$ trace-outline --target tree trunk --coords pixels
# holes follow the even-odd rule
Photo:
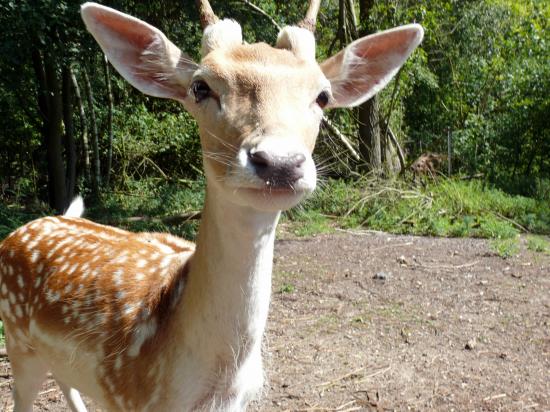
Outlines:
[[[93,101],[93,94],[88,74],[84,65],[82,69],[83,73],[84,83],[86,91],[90,118],[92,129],[92,144],[93,158],[92,191],[96,198],[99,194],[99,187],[101,183],[100,161],[99,152],[99,140],[98,131]]]
[[[63,120],[65,127],[65,149],[67,162],[66,181],[67,189],[66,187],[67,200],[73,200],[76,182],[76,149],[74,135],[73,118],[72,120],[73,110],[73,91],[70,66],[64,65],[62,72],[62,87],[63,109]]]
[[[378,97],[375,96],[359,106],[358,110],[359,126],[359,145],[361,153],[366,162],[366,168],[373,171],[377,174],[381,173],[382,169],[382,156],[381,137],[379,107]],[[375,0],[359,0],[359,6],[361,27],[359,31],[360,36],[364,36],[373,33],[375,30],[369,24],[370,13],[374,5]]]
[[[38,106],[43,120],[42,133],[46,148],[49,205],[58,213],[62,213],[67,206],[66,186],[65,177],[65,166],[63,161],[62,148],[62,128],[63,106],[60,83],[57,73],[57,67],[52,58],[46,53],[42,53],[40,50],[36,49],[31,52],[36,77],[38,85]]]
[[[106,55],[104,55],[104,65],[105,79],[107,88],[108,110],[108,140],[107,157],[107,161],[105,177],[105,184],[108,188],[110,182],[110,178],[112,165],[112,158],[113,136],[113,99],[111,83],[110,77],[110,73],[108,60]]]
[[[90,154],[88,135],[87,118],[86,120],[85,112],[80,90],[75,74],[71,71],[71,78],[79,111],[79,115],[81,131],[82,143],[83,148],[84,168],[84,175],[87,183],[89,183],[91,179]]]
[[[381,136],[380,127],[379,114],[378,97],[375,96],[359,106],[358,112],[359,128],[359,149],[362,156],[366,163],[367,169],[373,171],[377,174],[381,173],[382,167],[382,150],[380,136]]]

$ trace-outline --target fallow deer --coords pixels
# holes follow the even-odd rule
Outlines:
[[[313,32],[320,1],[311,1],[305,19],[296,26],[283,27],[274,46],[243,43],[240,26],[233,20],[218,20],[206,0],[199,2],[203,32],[201,62],[197,63],[168,40],[163,33],[141,20],[97,4],[85,3],[80,10],[86,26],[120,74],[137,89],[149,95],[179,101],[198,121],[206,179],[206,197],[196,245],[168,234],[133,233],[83,220],[81,201],[75,202],[64,216],[42,218],[29,223],[9,235],[0,246],[0,314],[5,326],[6,343],[14,378],[14,411],[31,412],[33,401],[49,371],[56,378],[72,411],[86,411],[79,390],[111,411],[183,411],[200,410],[241,411],[260,392],[263,382],[261,344],[269,308],[275,230],[281,211],[292,207],[316,188],[316,172],[312,154],[324,109],[359,105],[384,87],[420,42],[424,31],[415,23],[359,39],[321,64],[316,63]]]

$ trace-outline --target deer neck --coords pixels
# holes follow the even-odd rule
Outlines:
[[[232,359],[239,362],[235,357],[236,353],[244,360],[248,352],[259,346],[267,318],[271,288],[271,279],[275,231],[280,212],[264,212],[225,201],[215,187],[207,187],[205,203],[202,220],[197,241],[197,248],[191,264],[187,289],[187,296],[194,308],[189,312],[199,314],[200,318],[195,325],[194,338],[201,341],[197,348],[203,347],[210,354],[223,357],[231,355]],[[205,347],[205,340],[211,345],[220,347]]]

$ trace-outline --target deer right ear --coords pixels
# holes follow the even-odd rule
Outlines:
[[[156,97],[169,98],[182,101],[186,96],[189,85],[193,72],[199,67],[190,58],[166,38],[164,34],[154,27],[138,19],[115,10],[95,3],[86,3],[81,6],[81,14],[87,28],[99,44],[109,60],[119,73],[131,84],[143,93]]]
[[[424,31],[419,24],[410,24],[364,37],[353,42],[340,52],[332,57],[321,63],[321,69],[331,84],[334,101],[329,107],[351,107],[359,105],[370,98],[382,89],[391,79],[422,40]]]

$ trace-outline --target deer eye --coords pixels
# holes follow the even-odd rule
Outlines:
[[[192,83],[191,88],[192,92],[195,97],[196,104],[197,103],[199,103],[205,99],[211,96],[211,90],[207,83],[205,81],[201,80],[197,80]]]
[[[316,99],[316,102],[321,109],[325,108],[326,106],[329,102],[330,98],[328,92],[324,91],[320,93]]]

